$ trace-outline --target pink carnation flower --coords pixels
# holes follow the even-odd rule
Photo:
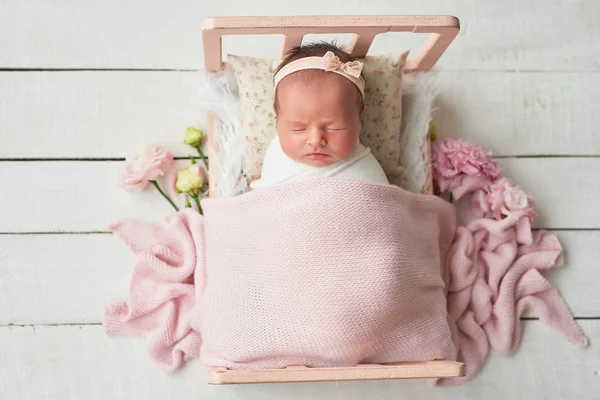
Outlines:
[[[127,157],[125,167],[121,172],[119,185],[129,191],[140,191],[144,189],[150,181],[154,181],[164,174],[167,169],[174,163],[174,158],[171,153],[157,146],[154,146],[138,152],[131,157]]]
[[[528,217],[532,224],[535,216],[532,206],[535,202],[533,198],[527,194],[517,185],[511,180],[507,178],[501,178],[494,182],[485,190],[478,190],[471,199],[471,208],[475,215],[498,219],[499,220],[515,212],[521,212]]]
[[[434,183],[442,193],[458,191],[461,196],[469,192],[471,190],[461,190],[460,187],[465,180],[465,176],[477,177],[478,185],[475,186],[480,186],[484,183],[490,182],[497,178],[501,172],[495,161],[491,159],[491,153],[484,151],[481,147],[475,146],[465,141],[457,139],[443,138],[440,142],[435,144],[432,148],[432,162]],[[473,185],[473,180],[469,179],[465,183],[469,185]]]

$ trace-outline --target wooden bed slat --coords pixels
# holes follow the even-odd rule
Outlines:
[[[284,55],[290,50],[295,47],[301,45],[304,35],[304,33],[300,32],[289,32],[289,33],[285,35],[281,54]]]
[[[405,72],[409,73],[412,72],[427,71],[433,68],[433,67],[439,59],[444,51],[449,46],[456,36],[457,32],[453,34],[444,30],[440,30],[440,33],[431,33],[417,56],[408,58],[405,67]],[[415,33],[419,33],[418,29]]]
[[[369,28],[357,29],[357,33],[349,45],[348,51],[353,55],[359,58],[364,58],[367,54],[374,39],[376,35],[385,32],[389,29],[385,27],[382,28],[376,27],[374,28]]]
[[[378,380],[401,379],[456,377],[465,376],[465,363],[450,361],[432,361],[430,362],[414,362],[400,363],[391,365],[363,364],[353,367],[323,368],[310,368],[303,366],[295,366],[284,369],[244,370],[230,370],[220,367],[209,368],[208,375],[208,383],[220,385],[227,384],[281,383],[288,382],[348,381],[353,380]]]

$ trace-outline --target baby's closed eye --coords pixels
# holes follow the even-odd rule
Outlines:
[[[288,124],[286,125],[286,129],[291,132],[304,132],[307,128],[306,124],[294,123],[292,124]]]

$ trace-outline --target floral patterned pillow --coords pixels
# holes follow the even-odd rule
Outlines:
[[[363,116],[363,125],[360,137],[361,143],[370,149],[388,176],[393,177],[399,175],[401,168],[399,161],[400,156],[399,139],[401,128],[402,106],[402,79],[408,51],[398,55],[368,56],[363,59],[363,75],[366,81],[365,98],[366,111]],[[268,145],[277,133],[275,121],[273,78],[273,72],[281,60],[269,60],[242,56],[228,55],[228,65],[236,78],[241,104],[241,128],[245,138],[243,172],[250,181],[260,178],[264,154]]]

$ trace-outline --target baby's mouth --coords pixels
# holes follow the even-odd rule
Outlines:
[[[314,152],[315,153],[310,153],[305,156],[307,157],[314,160],[320,160],[325,159],[330,157],[330,155],[324,153]]]

